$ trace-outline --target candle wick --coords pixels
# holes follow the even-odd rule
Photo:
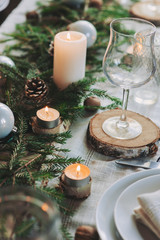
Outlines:
[[[47,110],[46,113],[46,118],[48,118],[49,114]]]

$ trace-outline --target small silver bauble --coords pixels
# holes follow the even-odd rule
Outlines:
[[[0,56],[0,64],[5,64],[10,66],[11,67],[15,67],[15,64],[9,57],[5,56]]]
[[[69,30],[73,31],[77,31],[82,33],[86,35],[87,39],[87,47],[92,47],[95,42],[97,37],[97,33],[96,29],[93,24],[85,20],[80,20],[78,21],[77,21],[73,23],[71,23],[68,27]]]
[[[14,117],[13,113],[10,108],[6,105],[2,103],[0,103],[0,139],[7,137],[11,132],[14,126]]]

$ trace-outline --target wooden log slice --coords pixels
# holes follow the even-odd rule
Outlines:
[[[32,117],[31,121],[32,131],[36,134],[43,134],[43,135],[47,134],[51,134],[62,133],[68,131],[70,126],[70,122],[68,121],[62,121],[60,118],[58,126],[54,128],[48,129],[40,127],[37,122],[37,118],[36,117]]]
[[[102,154],[115,157],[130,158],[146,156],[155,154],[157,152],[158,148],[158,142],[160,138],[160,129],[149,119],[141,115],[131,111],[127,111],[127,116],[136,120],[142,125],[142,133],[137,137],[133,139],[128,140],[124,140],[113,138],[108,135],[103,131],[102,126],[103,122],[107,119],[114,116],[120,116],[122,110],[116,109],[115,110],[111,110],[103,112],[99,114],[97,114],[91,119],[88,127],[87,136],[88,141],[93,148],[98,152],[102,153]]]
[[[155,2],[155,3],[150,1],[148,2],[138,2],[132,5],[131,9],[130,10],[131,15],[135,17],[141,18],[152,22],[156,25],[160,25],[160,2]]]

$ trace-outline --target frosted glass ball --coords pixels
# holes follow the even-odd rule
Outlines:
[[[0,56],[0,64],[5,64],[10,66],[11,67],[15,67],[15,64],[9,57],[5,56]]]
[[[92,47],[95,42],[97,38],[97,33],[96,29],[93,24],[85,20],[80,20],[78,21],[77,21],[73,23],[71,23],[68,27],[69,30],[73,31],[77,31],[82,33],[86,35],[87,39],[87,47]]]
[[[10,108],[6,105],[2,103],[0,103],[0,139],[4,138],[9,135],[12,130],[14,126],[14,122],[15,122],[13,113]]]

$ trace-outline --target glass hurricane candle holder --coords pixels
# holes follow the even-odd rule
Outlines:
[[[30,188],[26,187],[20,187],[12,188],[9,187],[1,189],[0,194],[0,239],[8,239],[13,240],[11,239],[32,240],[51,240],[55,239],[55,240],[59,239],[60,227],[61,223],[59,213],[54,202],[53,202],[47,197],[43,195],[40,191],[36,191]]]
[[[154,75],[152,79],[146,84],[138,88],[133,90],[133,97],[134,101],[140,104],[147,105],[151,105],[156,103],[159,97],[159,93],[160,77],[160,39],[160,30],[158,29],[157,29],[154,40],[154,44],[156,63],[156,70]]]

